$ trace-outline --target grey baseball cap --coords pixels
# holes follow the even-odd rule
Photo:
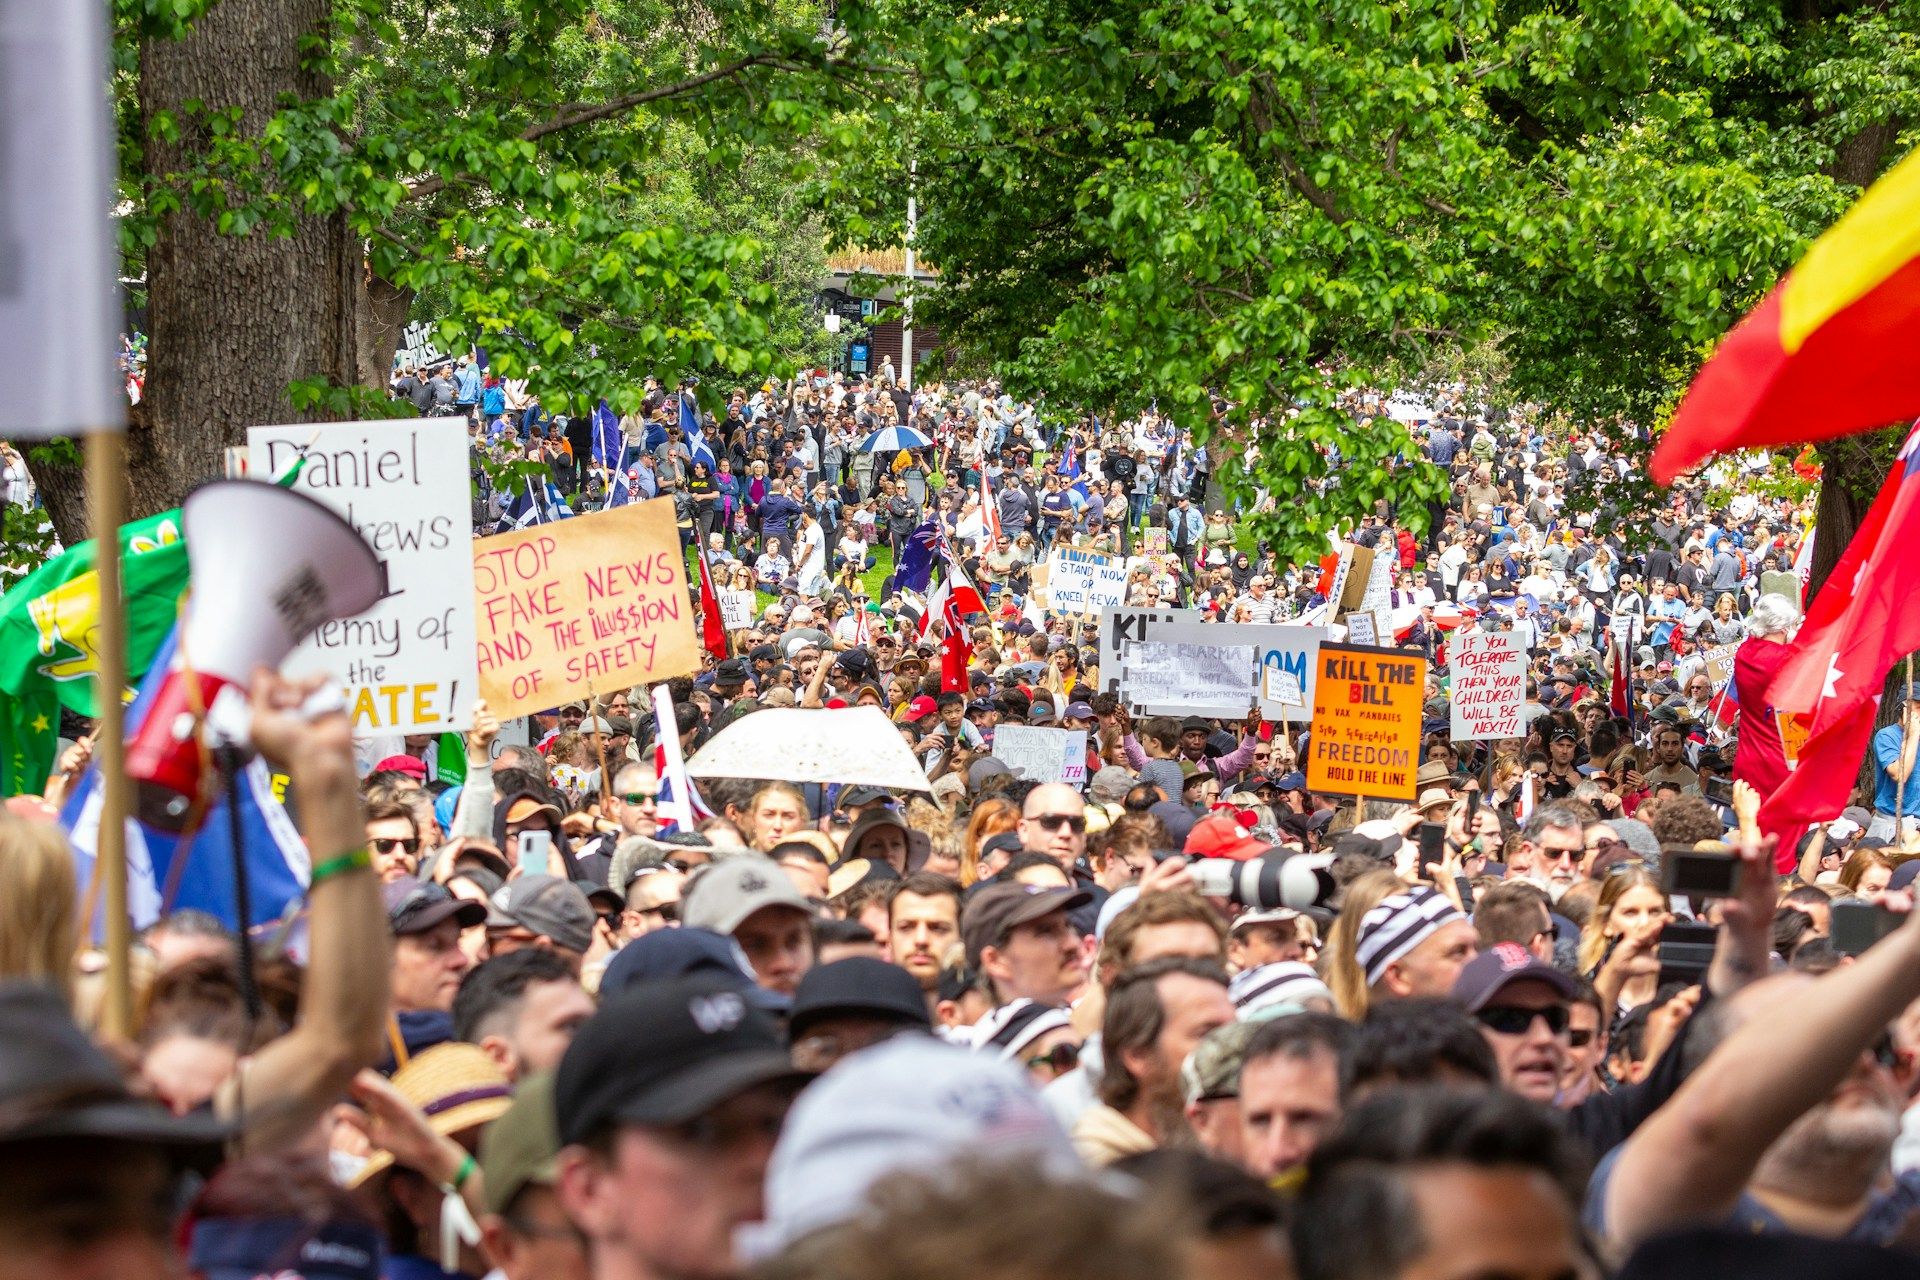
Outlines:
[[[682,891],[681,924],[730,936],[753,913],[770,906],[789,906],[812,916],[813,908],[781,867],[766,856],[755,853],[724,858],[698,871]]]
[[[596,914],[586,894],[569,880],[542,874],[529,874],[510,882],[493,895],[487,923],[489,928],[500,929],[520,927],[573,951],[585,953],[591,945]]]

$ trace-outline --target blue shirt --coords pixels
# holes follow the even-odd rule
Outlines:
[[[456,376],[456,402],[462,404],[473,404],[479,400],[482,388],[482,376],[476,365],[469,363],[460,369]]]
[[[1892,815],[1897,811],[1894,782],[1887,768],[1898,761],[1901,751],[1902,726],[1897,722],[1879,729],[1873,737],[1873,747],[1878,767],[1874,805],[1876,813]],[[1920,816],[1920,766],[1916,768],[1906,781],[1898,812],[1902,816]]]

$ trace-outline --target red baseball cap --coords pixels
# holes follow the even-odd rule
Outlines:
[[[1189,832],[1182,851],[1189,857],[1247,860],[1267,851],[1270,845],[1251,836],[1238,811],[1227,809],[1207,814],[1196,821]]]
[[[393,771],[404,773],[416,779],[424,780],[427,772],[424,761],[414,756],[401,754],[387,757],[375,764],[374,772]]]
[[[905,721],[914,722],[936,713],[937,709],[937,702],[931,697],[923,695],[911,700],[908,704],[904,716]]]

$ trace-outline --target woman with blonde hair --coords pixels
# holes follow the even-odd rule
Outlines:
[[[1615,1004],[1620,1011],[1628,1011],[1654,998],[1658,987],[1660,963],[1653,940],[1669,920],[1668,899],[1657,877],[1642,865],[1622,863],[1602,880],[1598,898],[1581,933],[1577,956],[1578,971],[1592,980],[1596,979],[1618,945],[1629,939],[1641,944],[1637,955],[1627,962]]]
[[[1882,848],[1862,847],[1855,850],[1842,866],[1838,876],[1839,886],[1846,892],[1877,903],[1889,886],[1893,872],[1900,860],[1890,855]]]
[[[72,858],[62,829],[55,825],[27,822],[0,812],[0,980],[26,979],[43,983],[57,990],[67,1002],[72,1002],[75,954],[78,944],[78,898]]]
[[[1358,932],[1362,917],[1384,899],[1409,889],[1411,884],[1389,869],[1366,872],[1348,884],[1341,898],[1340,913],[1329,930],[1321,955],[1322,976],[1334,994],[1337,1011],[1344,1018],[1354,1022],[1365,1016],[1370,1001],[1370,993],[1364,972],[1357,959]]]

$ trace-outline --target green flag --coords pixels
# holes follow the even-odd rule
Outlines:
[[[98,598],[93,542],[88,540],[40,567],[0,597],[0,795],[40,792],[53,765],[61,707],[91,718],[96,712]],[[188,562],[178,508],[121,527],[122,569],[127,622],[127,675],[136,682],[146,673],[154,653],[176,621],[180,598],[188,583]]]
[[[439,781],[454,786],[464,785],[467,769],[466,743],[463,735],[456,732],[447,732],[439,735],[436,768],[436,776]]]

